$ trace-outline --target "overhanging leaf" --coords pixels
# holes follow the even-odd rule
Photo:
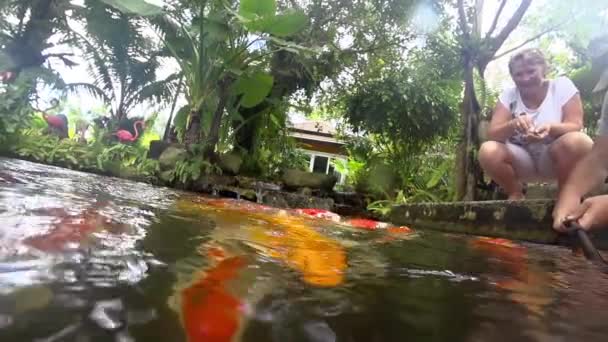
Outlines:
[[[262,28],[262,30],[276,36],[281,37],[287,37],[295,34],[299,32],[307,26],[308,22],[308,18],[303,12],[299,11],[292,11],[294,12],[278,15],[270,20],[269,25]]]
[[[276,0],[241,0],[240,4],[239,13],[242,16],[249,19],[256,17],[267,17],[274,16],[276,12]]]
[[[257,72],[251,75],[243,75],[237,82],[235,86],[235,90],[237,94],[242,94],[241,105],[246,108],[251,108],[262,102],[271,91],[274,80],[271,75],[261,72]]]
[[[207,19],[205,24],[203,26],[205,30],[208,34],[210,38],[216,41],[222,41],[226,39],[230,30],[230,26],[226,22],[226,18],[218,15],[210,15]]]
[[[163,13],[163,8],[161,7],[165,4],[158,0],[153,1],[159,5],[152,4],[151,1],[141,0],[100,0],[103,2],[110,6],[111,6],[124,13],[140,15],[141,16],[153,16],[158,15]]]

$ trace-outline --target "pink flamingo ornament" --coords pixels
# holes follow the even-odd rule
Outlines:
[[[50,115],[46,113],[42,114],[44,120],[48,123],[49,126],[62,130],[63,130],[65,125],[65,121],[61,116],[57,115]]]
[[[136,141],[139,136],[139,132],[137,128],[138,123],[140,125],[142,130],[144,127],[144,122],[140,120],[141,121],[136,121],[133,126],[135,131],[135,135],[133,136],[131,132],[126,130],[119,130],[116,132],[112,134],[112,135],[116,136],[118,140],[122,143],[127,142],[132,142]]]

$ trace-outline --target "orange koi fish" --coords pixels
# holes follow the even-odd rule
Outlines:
[[[226,289],[227,284],[238,276],[239,271],[246,266],[246,260],[242,257],[236,256],[223,260],[211,269],[206,271],[206,275],[187,288],[181,291],[181,308],[183,322],[189,342],[229,342],[236,334],[239,327],[239,319],[243,311],[243,303]]]
[[[79,243],[86,239],[93,232],[114,227],[112,220],[103,216],[98,212],[97,207],[85,210],[81,215],[71,215],[63,209],[48,209],[48,213],[54,216],[60,217],[59,222],[55,223],[47,233],[40,235],[29,237],[23,240],[23,243],[42,251],[54,253],[63,251],[68,243]]]
[[[215,207],[224,209],[244,211],[245,212],[256,212],[260,211],[277,210],[271,207],[260,204],[247,201],[231,199],[221,198],[198,198],[194,201],[197,203],[204,204]]]
[[[351,219],[346,221],[345,223],[349,225],[354,227],[359,228],[370,230],[375,230],[381,228],[387,228],[388,224],[386,223],[368,219],[360,218],[354,218],[356,219]]]
[[[414,232],[412,229],[406,226],[401,226],[397,227],[389,227],[388,230],[389,234],[409,234]]]
[[[499,238],[478,237],[471,242],[472,248],[483,251],[486,254],[496,257],[504,262],[500,264],[507,272],[507,277],[493,282],[497,287],[508,291],[508,297],[512,300],[526,307],[529,311],[539,315],[544,315],[544,307],[553,301],[547,290],[550,286],[550,277],[540,269],[534,269],[534,265],[529,263],[526,248],[510,240]]]
[[[506,259],[510,261],[520,261],[525,258],[525,248],[517,244],[511,240],[500,238],[481,237],[477,237],[472,241],[472,245],[475,249],[482,250],[490,254],[496,255]]]
[[[298,214],[305,215],[315,218],[330,220],[330,221],[339,222],[341,219],[340,215],[337,214],[327,210],[321,209],[309,208],[305,208],[307,209],[295,209],[294,212]]]
[[[346,258],[346,253],[343,246],[337,241],[318,232],[305,221],[296,216],[284,215],[266,216],[264,219],[275,227],[281,227],[278,230],[262,226],[253,228],[250,236],[251,246],[261,251],[271,257],[282,261],[290,267],[300,272],[304,281],[314,286],[327,287],[336,286],[342,283],[344,279],[344,274],[347,267]]]

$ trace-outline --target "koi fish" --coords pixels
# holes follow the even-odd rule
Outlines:
[[[308,216],[315,218],[330,220],[330,221],[339,222],[341,219],[340,215],[337,214],[327,210],[321,209],[308,208],[304,209],[298,209],[294,210],[295,213]]]
[[[91,233],[105,229],[112,229],[116,226],[110,219],[98,213],[97,207],[86,210],[82,214],[74,216],[69,214],[63,209],[48,209],[48,212],[54,216],[61,217],[60,221],[54,224],[50,231],[44,234],[29,237],[23,240],[23,243],[42,251],[54,253],[63,251],[68,243],[79,243],[86,239]]]
[[[210,198],[199,198],[195,201],[198,203],[215,207],[234,210],[239,210],[249,212],[263,211],[272,210],[277,210],[271,207],[247,201],[238,200],[221,198],[220,199]]]
[[[551,287],[551,278],[543,269],[536,268],[534,264],[529,262],[525,247],[507,239],[497,238],[479,237],[472,241],[472,247],[485,253],[501,260],[500,266],[507,274],[493,281],[494,285],[499,288],[507,291],[507,296],[513,301],[523,306],[528,310],[536,315],[541,316],[545,315],[545,307],[553,302],[553,298],[549,290]]]
[[[189,342],[229,342],[235,336],[239,328],[239,319],[244,310],[244,306],[241,300],[233,295],[226,289],[227,283],[237,278],[239,271],[245,267],[247,263],[243,257],[236,256],[222,260],[214,267],[206,272],[205,276],[190,286],[181,291],[181,309],[183,322]]]
[[[249,245],[272,258],[280,260],[290,267],[300,272],[304,281],[314,286],[327,287],[337,286],[344,281],[344,274],[347,267],[345,249],[339,242],[318,232],[306,224],[306,221],[294,216],[285,215],[281,216],[270,216],[265,219],[276,227],[284,227],[279,231],[262,226],[253,228]]]
[[[510,240],[501,238],[478,237],[471,241],[472,247],[476,250],[482,251],[485,254],[492,256],[504,261],[503,266],[509,274],[509,278],[504,280],[499,280],[495,282],[495,285],[500,288],[510,290],[518,286],[520,282],[520,278],[524,277],[528,272],[526,264],[527,260],[525,250],[523,247]]]
[[[356,219],[351,219],[346,221],[345,223],[349,225],[354,227],[359,228],[370,230],[375,230],[379,228],[387,228],[389,225],[386,223],[368,219],[360,218],[354,218]]]
[[[390,227],[388,228],[388,232],[391,234],[409,234],[414,232],[412,229],[406,226],[400,226],[398,227]]]
[[[502,238],[479,237],[478,237],[474,240],[473,244],[487,244],[504,247],[511,248],[521,248],[520,246],[515,243],[511,240],[506,239]]]

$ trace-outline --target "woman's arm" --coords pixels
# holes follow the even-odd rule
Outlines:
[[[570,132],[580,131],[583,127],[583,107],[581,99],[580,94],[576,93],[562,108],[562,122],[557,124],[551,124],[549,131],[549,135],[555,138],[567,133]]]
[[[596,187],[602,184],[608,175],[608,136],[599,136],[595,142],[592,151],[577,164],[569,176],[567,181],[560,192],[559,198],[554,210],[554,228],[561,231],[564,230],[563,223],[566,216],[573,214],[579,207],[581,198],[587,194]]]
[[[531,126],[531,119],[526,115],[522,115],[514,119],[510,110],[499,101],[494,111],[488,132],[488,138],[495,141],[504,142],[509,138],[514,135],[517,129],[525,133]]]

